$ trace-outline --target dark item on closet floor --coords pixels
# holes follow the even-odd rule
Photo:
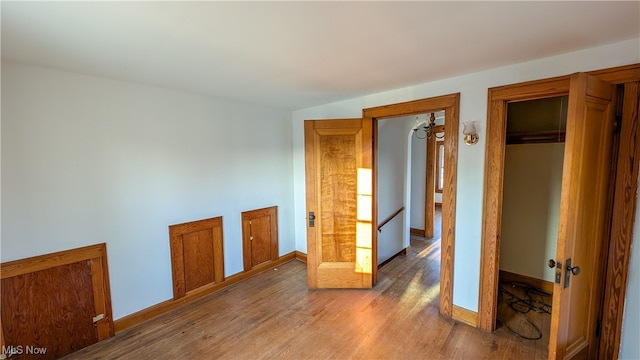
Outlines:
[[[502,325],[512,333],[521,338],[529,340],[541,340],[544,344],[548,345],[552,295],[544,290],[534,287],[524,283],[514,282],[505,282],[500,284],[499,288],[498,315],[498,325]]]

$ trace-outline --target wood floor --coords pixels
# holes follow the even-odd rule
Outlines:
[[[293,261],[244,281],[222,291],[202,298],[119,333],[114,337],[69,355],[65,359],[532,359],[546,359],[546,350],[536,346],[507,332],[490,334],[439,316],[438,309],[440,241],[414,237],[410,253],[396,258],[380,269],[378,284],[371,290],[307,290],[305,263]]]
[[[552,295],[525,283],[511,282],[500,282],[497,313],[498,323],[497,333],[507,332],[511,332],[529,340],[529,343],[546,351],[548,348],[550,331]]]

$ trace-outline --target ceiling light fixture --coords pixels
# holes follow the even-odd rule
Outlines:
[[[436,134],[434,129],[436,125],[435,122],[436,118],[435,113],[430,114],[429,124],[426,123],[420,126],[418,116],[416,116],[416,124],[413,129],[415,134],[418,139],[423,139],[427,138],[428,139],[434,136],[438,139],[444,138],[444,134],[438,135]]]

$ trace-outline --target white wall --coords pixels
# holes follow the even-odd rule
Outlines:
[[[548,259],[555,259],[558,230],[563,161],[564,157],[564,143],[545,143],[541,144],[519,144],[506,146],[503,192],[502,225],[500,244],[500,270],[553,282],[555,270],[547,266]]]
[[[405,118],[378,121],[378,169],[378,223],[392,215],[403,206],[405,210],[385,225],[378,234],[378,264],[387,260],[409,245],[409,234],[407,220],[407,214],[410,205],[406,203],[408,190],[407,181],[409,134],[414,120]]]
[[[476,120],[481,140],[474,146],[466,146],[459,138],[454,284],[453,303],[477,312],[479,273],[482,197],[484,171],[486,107],[487,89],[491,87],[585,71],[640,62],[640,41],[634,39],[622,42],[557,56],[446,79],[296,111],[291,114],[293,125],[285,112],[223,101],[176,91],[14,64],[2,63],[1,202],[2,223],[1,260],[6,261],[107,241],[114,313],[116,319],[172,297],[167,225],[218,215],[224,216],[225,271],[228,276],[241,270],[240,211],[274,205],[279,205],[280,254],[296,250],[306,252],[306,227],[303,120],[360,117],[364,108],[461,92],[460,121]],[[639,310],[638,227],[640,214],[638,210],[623,330],[622,353],[637,359]]]
[[[475,73],[369,95],[357,98],[299,110],[293,112],[294,179],[295,205],[295,227],[296,249],[306,253],[305,201],[303,125],[304,119],[320,119],[362,117],[362,109],[372,107],[460,92],[460,122],[475,120],[480,137],[478,144],[467,147],[459,138],[456,217],[453,304],[474,311],[478,310],[480,253],[486,128],[487,98],[487,88],[568,74],[575,72],[592,70],[640,62],[640,45],[639,38],[622,42],[528,62],[506,66]]]
[[[295,250],[292,221],[293,217],[291,120],[289,112],[228,102],[182,92],[16,64],[2,63],[2,180],[2,223],[1,261],[8,261],[103,242],[107,244],[114,319],[172,298],[172,292],[168,225],[223,215],[224,234],[225,276],[242,271],[241,211],[278,205],[280,255]]]

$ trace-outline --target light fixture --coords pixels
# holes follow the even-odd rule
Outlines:
[[[443,134],[439,136],[436,134],[434,129],[436,125],[435,122],[436,118],[435,117],[435,113],[431,113],[430,116],[429,123],[424,125],[420,126],[418,122],[418,116],[416,116],[416,125],[412,128],[417,138],[420,139],[430,138],[434,135],[437,139],[441,139],[445,136]],[[419,135],[424,132],[423,136]]]
[[[470,145],[476,144],[478,142],[479,138],[477,131],[475,127],[475,121],[471,121],[467,122],[463,122],[463,130],[464,140],[465,144]]]

